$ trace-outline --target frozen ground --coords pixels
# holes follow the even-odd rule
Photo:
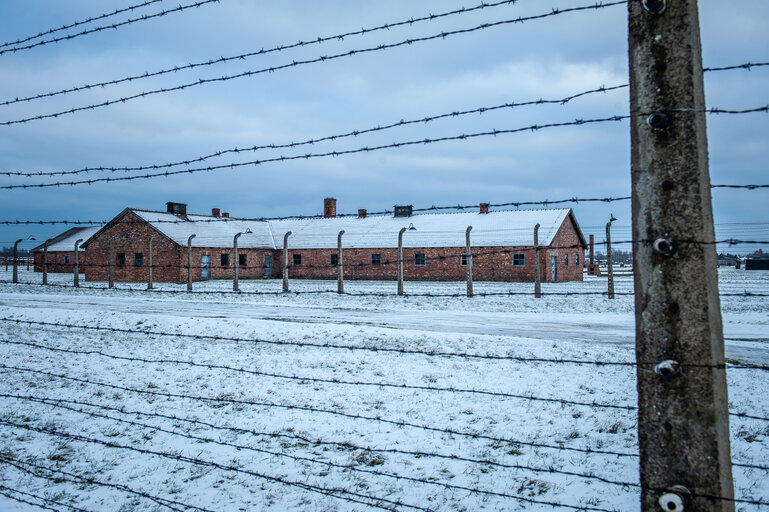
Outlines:
[[[605,278],[543,286],[544,298],[533,299],[531,284],[475,283],[475,293],[512,293],[467,299],[463,283],[405,283],[406,294],[461,294],[456,297],[334,295],[335,281],[292,282],[292,294],[251,292],[280,292],[280,281],[241,281],[242,294],[231,294],[231,281],[196,283],[192,295],[183,286],[162,284],[149,293],[142,286],[119,283],[117,290],[103,290],[105,283],[85,283],[83,289],[71,289],[71,276],[51,275],[49,287],[39,286],[40,275],[22,271],[22,285],[9,285],[10,273],[0,273],[0,317],[23,322],[0,321],[0,404],[0,493],[58,510],[366,510],[373,506],[401,510],[584,510],[638,510],[635,367],[525,361],[530,358],[593,361],[633,361],[633,297],[624,294],[611,301],[600,295],[553,295],[605,291]],[[728,359],[741,364],[769,364],[769,297],[724,296],[721,300]],[[731,411],[769,417],[766,390],[769,372],[747,368],[728,372]],[[765,465],[769,457],[769,421],[731,416],[732,452],[735,463]],[[769,500],[769,475],[766,470],[734,467],[736,496],[752,500]],[[769,273],[726,270],[720,274],[721,293],[769,292]],[[346,282],[350,293],[395,292],[395,283]],[[1,495],[0,510],[37,510]],[[632,292],[632,278],[617,277],[617,292]],[[738,504],[738,510],[765,510],[769,508]]]

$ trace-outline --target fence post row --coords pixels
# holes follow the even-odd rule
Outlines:
[[[239,277],[238,273],[239,269],[238,254],[238,239],[243,233],[239,232],[234,235],[233,244],[233,291],[239,291]]]
[[[149,239],[148,256],[148,290],[153,289],[153,241],[156,235],[152,234]]]
[[[473,297],[472,258],[470,239],[470,233],[472,229],[472,226],[468,226],[466,230],[466,267],[467,272],[466,276],[467,282],[467,297]]]
[[[24,239],[19,239],[14,243],[13,262],[13,270],[12,283],[18,283],[18,244]],[[5,259],[6,263],[6,272],[7,270],[7,255]]]
[[[83,240],[82,238],[77,240],[74,244],[74,286],[79,288],[79,245]]]
[[[403,266],[403,248],[402,250],[403,235],[407,228],[403,227],[399,232],[398,237],[398,249],[397,282],[397,295],[403,295],[403,273],[404,275]]]
[[[191,246],[192,241],[197,235],[193,234],[188,237],[187,252],[187,290],[192,292],[192,270],[191,272],[192,267]]]
[[[338,235],[338,251],[337,255],[338,279],[338,288],[337,292],[340,294],[344,293],[344,282],[343,261],[342,238],[343,233],[344,235],[344,230],[341,230]]]
[[[723,337],[719,301],[705,121],[705,106],[697,0],[634,0],[629,2],[629,44],[632,198],[635,302],[639,435],[642,511],[734,511]]]
[[[609,299],[614,299],[614,283],[613,268],[612,255],[610,231],[611,224],[615,219],[613,213],[606,225],[606,240],[607,262],[607,295]]]
[[[289,292],[288,264],[288,237],[292,234],[291,230],[284,234],[283,253],[283,292]]]
[[[538,222],[534,228],[533,240],[534,248],[534,294],[535,298],[541,298],[541,282],[540,263],[539,252],[538,237],[538,233],[540,226]]]

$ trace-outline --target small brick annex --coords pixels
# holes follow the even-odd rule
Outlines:
[[[221,214],[214,208],[211,216],[186,216],[186,205],[169,202],[169,211],[165,213],[126,209],[82,244],[85,250],[80,257],[80,265],[87,281],[108,281],[111,243],[113,255],[113,279],[119,282],[146,282],[148,278],[150,238],[152,240],[152,267],[154,282],[184,283],[187,279],[188,248],[181,240],[178,229],[185,228],[184,234],[203,231],[218,222],[244,222]],[[238,264],[240,279],[283,278],[283,259],[282,238],[276,230],[268,247],[240,247],[236,263],[231,236],[214,238],[199,237],[191,249],[191,270],[193,282],[208,279],[233,279],[233,264]],[[542,282],[582,280],[586,243],[572,211],[568,211],[549,244],[540,246],[540,270]],[[480,281],[529,282],[534,280],[534,248],[530,245],[481,245],[472,247],[473,261],[473,280]],[[466,278],[465,247],[412,247],[403,248],[404,280],[443,281],[461,281]],[[397,276],[397,250],[391,242],[387,247],[343,248],[344,277],[349,280],[395,280]],[[331,247],[293,248],[290,236],[288,242],[288,273],[290,278],[309,279],[336,279],[338,274],[336,242]],[[318,222],[335,222],[336,204],[328,198],[324,204],[324,219],[314,219]],[[147,214],[168,215],[173,213],[175,220],[168,225],[147,222]],[[48,271],[73,271],[49,253]],[[486,215],[489,209],[484,203],[477,214]],[[181,212],[172,212],[172,205],[184,207]],[[336,226],[315,224],[328,231]],[[407,220],[417,221],[421,216],[410,216],[410,211]],[[365,210],[360,210],[359,219],[366,219]],[[217,241],[208,247],[203,246],[208,240]],[[256,223],[265,221],[249,221],[256,232]],[[170,226],[177,230],[170,237]],[[270,231],[281,229],[276,225]]]

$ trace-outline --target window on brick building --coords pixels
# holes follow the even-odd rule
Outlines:
[[[330,265],[334,267],[338,266],[338,254],[331,254],[330,257]]]
[[[577,253],[575,257],[575,262],[576,266],[579,266],[580,262],[580,257],[578,253]]]
[[[125,264],[125,253],[119,252],[117,254],[117,263],[116,261],[117,266],[124,266]]]
[[[229,266],[229,254],[223,252],[220,256],[220,263],[222,267],[226,267]]]
[[[512,258],[512,262],[513,266],[525,266],[525,254],[523,253],[513,253]]]
[[[416,266],[425,266],[426,262],[426,258],[424,253],[416,253],[414,256],[414,262]]]
[[[247,263],[247,261],[246,254],[239,254],[238,257],[238,263],[240,267],[246,267]]]
[[[568,258],[568,254],[564,255],[564,265],[567,266],[568,266],[569,259]]]
[[[69,264],[70,263],[70,259],[69,255],[64,255],[64,262],[65,264]]]
[[[143,253],[134,253],[134,265],[137,266],[142,266],[143,264]]]
[[[371,254],[371,264],[374,265],[380,265],[381,263],[381,254]]]
[[[293,254],[292,257],[293,261],[293,265],[301,265],[302,263],[302,259],[301,254]]]
[[[463,266],[467,266],[467,254],[462,254],[460,257],[460,265]]]

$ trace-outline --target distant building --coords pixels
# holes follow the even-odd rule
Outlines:
[[[77,240],[85,241],[95,234],[100,229],[100,225],[90,227],[74,227],[53,238],[48,241],[47,252],[44,243],[32,249],[34,261],[34,272],[43,272],[43,259],[46,252],[47,272],[54,273],[70,273],[74,271],[74,245]],[[84,250],[81,244],[78,249],[81,267],[82,267]]]
[[[87,281],[105,281],[108,277],[110,244],[113,248],[114,280],[139,282],[147,279],[150,239],[152,243],[153,280],[180,283],[187,280],[187,245],[191,235],[192,276],[194,280],[232,279],[234,265],[238,265],[240,279],[282,277],[284,235],[288,232],[289,275],[296,278],[335,279],[338,271],[337,236],[341,230],[345,279],[395,280],[397,273],[397,246],[399,230],[406,228],[403,238],[404,280],[464,280],[466,275],[465,236],[467,226],[472,226],[473,278],[479,281],[534,281],[533,228],[539,223],[540,271],[544,282],[581,280],[586,243],[572,209],[528,210],[488,212],[488,204],[482,204],[477,212],[412,214],[412,206],[397,206],[393,216],[368,216],[365,210],[359,210],[357,217],[336,217],[336,199],[326,198],[322,218],[262,221],[232,218],[215,207],[210,216],[188,214],[184,203],[168,203],[165,212],[127,208],[85,241],[85,273]],[[234,261],[233,240],[238,232],[238,261]]]

